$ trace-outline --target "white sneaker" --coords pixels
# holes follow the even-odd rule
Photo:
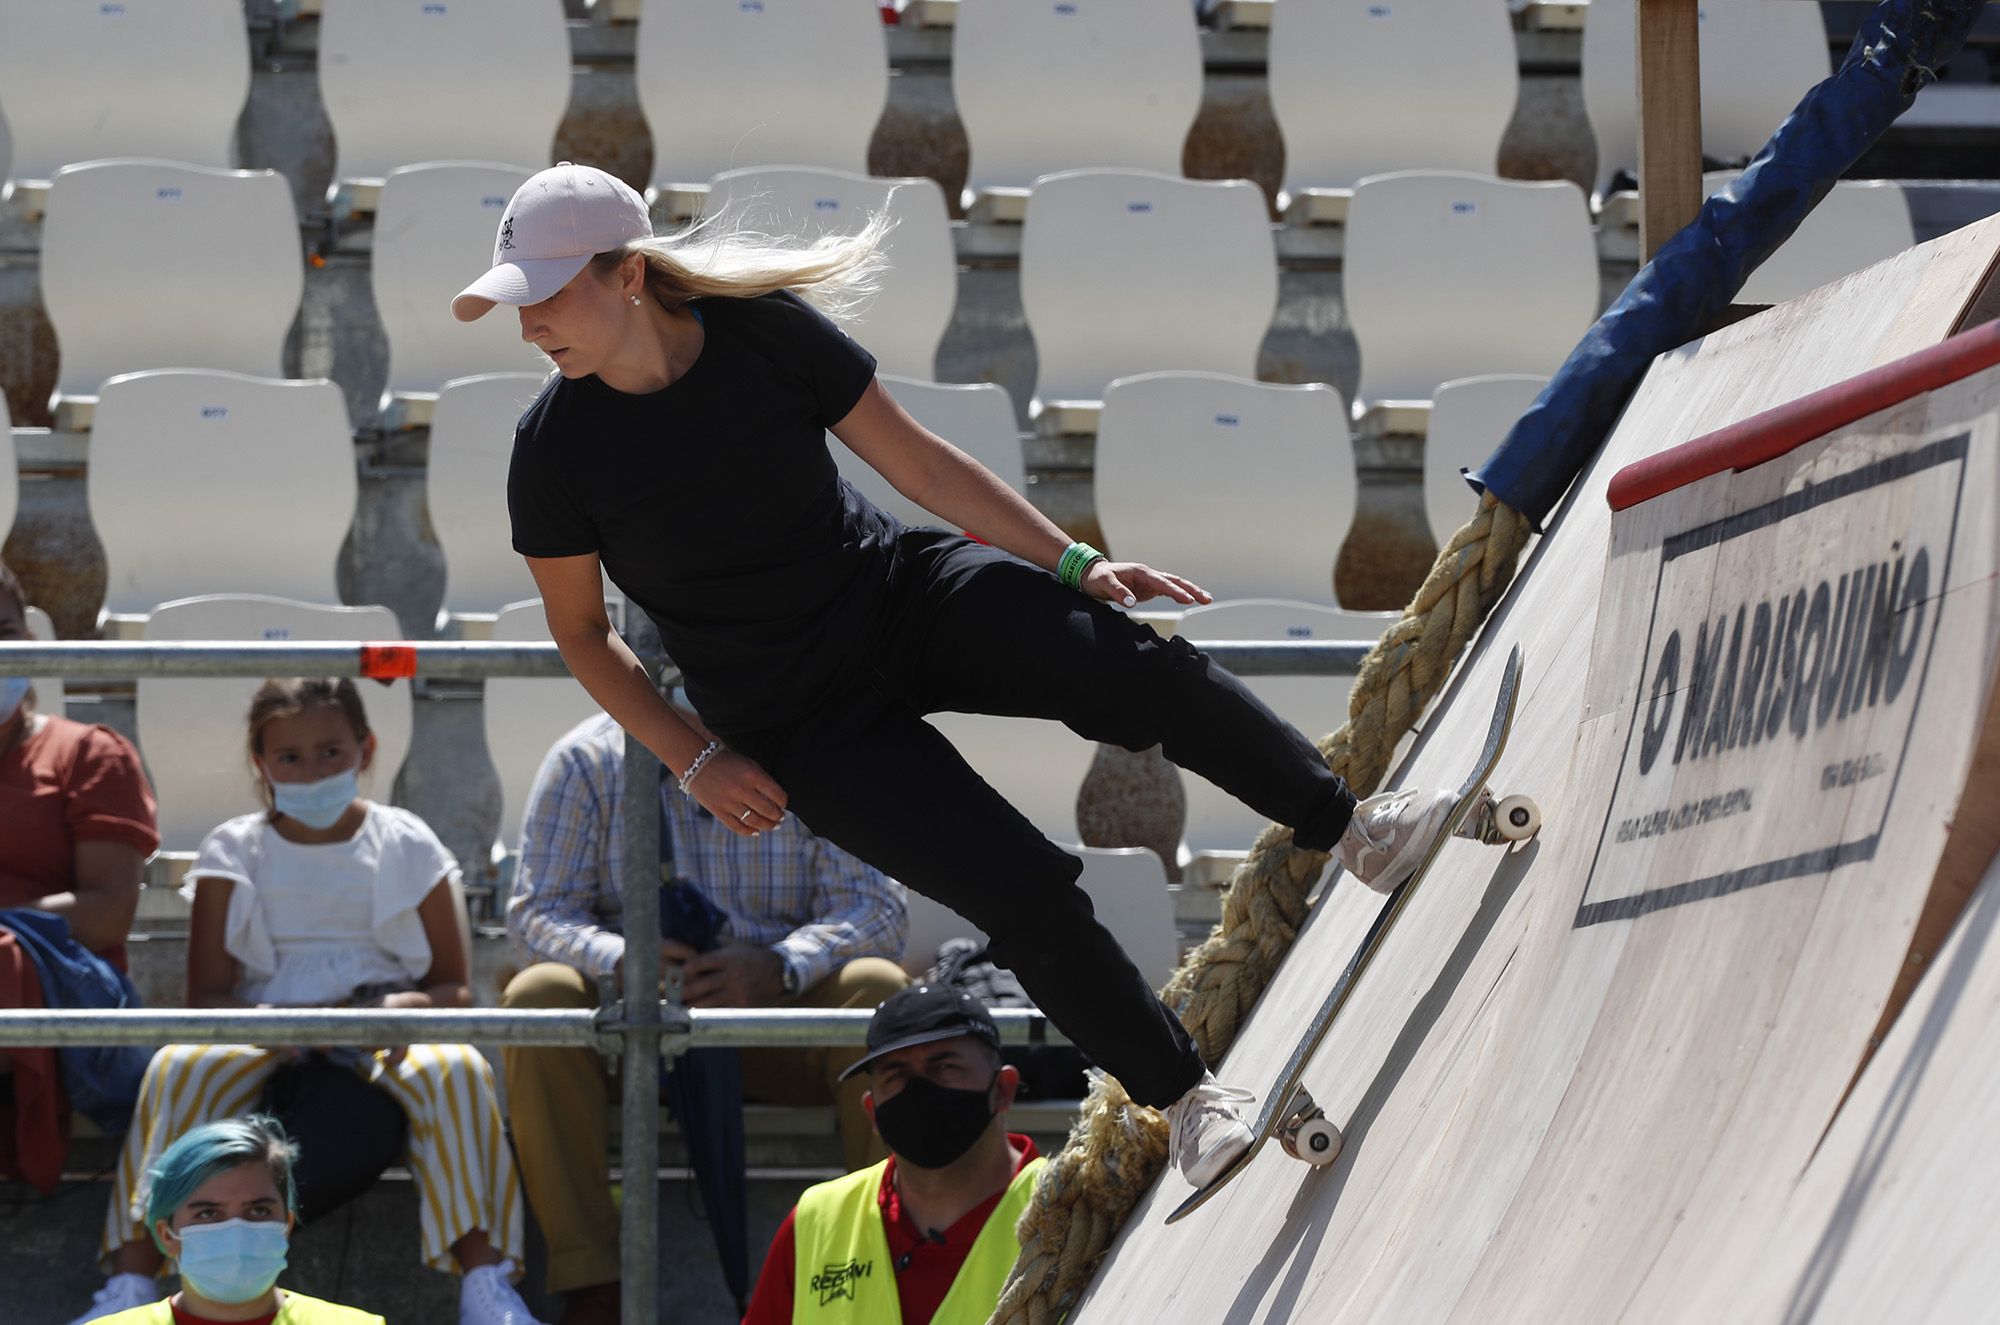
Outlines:
[[[462,1275],[459,1319],[460,1325],[543,1325],[532,1314],[509,1280],[514,1267],[510,1260],[500,1264],[478,1267]]]
[[[111,1275],[95,1294],[89,1309],[71,1321],[67,1325],[81,1325],[128,1310],[149,1305],[166,1297],[162,1287],[153,1277],[130,1272]]]
[[[1409,878],[1443,826],[1458,798],[1453,791],[1406,788],[1399,791],[1379,794],[1359,803],[1334,852],[1346,871],[1372,890],[1387,894]]]
[[[1238,1106],[1255,1100],[1254,1092],[1220,1085],[1211,1073],[1205,1073],[1201,1081],[1164,1112],[1171,1129],[1170,1150],[1176,1165],[1190,1184],[1204,1188],[1222,1174],[1233,1161],[1248,1149],[1254,1136]]]

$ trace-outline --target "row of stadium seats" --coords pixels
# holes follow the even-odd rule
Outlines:
[[[357,469],[340,393],[333,384],[187,370],[163,370],[119,376],[106,385],[91,443],[88,514],[106,556],[107,584],[100,624],[111,635],[131,636],[159,603],[210,593],[257,593],[310,601],[337,601],[336,564],[357,508]],[[1095,507],[1107,542],[1198,571],[1203,585],[1222,598],[1279,598],[1334,606],[1333,567],[1356,514],[1357,479],[1348,412],[1338,392],[1324,384],[1283,386],[1205,373],[1155,373],[1121,379],[1111,385],[1097,446]],[[521,560],[511,552],[504,490],[512,422],[543,381],[533,374],[494,374],[456,380],[441,395],[429,443],[426,507],[446,568],[440,631],[476,635],[502,606],[537,592]],[[1473,378],[1445,385],[1426,447],[1428,515],[1440,543],[1468,516],[1471,499],[1457,473],[1482,459],[1538,392],[1544,379],[1526,375]],[[1027,482],[1011,406],[997,385],[934,385],[891,377],[886,385],[917,420],[956,443],[1025,495]],[[871,498],[909,523],[936,523],[834,439],[828,439],[844,473]],[[16,501],[14,466],[0,467],[0,531],[11,526]]]
[[[240,812],[251,784],[236,732],[257,682],[238,679],[147,679],[136,683],[136,736],[157,796],[163,855],[154,873],[169,882],[213,825]],[[1075,803],[1094,749],[1060,725],[941,714],[935,721],[983,772],[1060,841],[1077,838]],[[492,678],[485,683],[482,711],[485,742],[503,793],[500,834],[492,852],[497,863],[519,848],[522,822],[534,775],[548,749],[571,728],[599,711],[577,683],[567,679]],[[148,623],[146,639],[242,638],[299,641],[377,637],[396,628],[387,609],[321,606],[262,596],[212,595],[163,604]],[[1180,957],[1175,907],[1162,858],[1143,848],[1073,848],[1085,863],[1081,886],[1151,980],[1162,984]],[[400,680],[385,688],[369,686],[364,700],[377,741],[377,757],[363,791],[386,800],[414,740],[415,706],[409,682]],[[1187,853],[1241,850],[1260,827],[1217,790],[1190,776]],[[908,955],[914,973],[920,973],[945,939],[980,932],[946,907],[911,894]],[[509,605],[494,627],[496,640],[543,641],[548,637],[539,599]],[[1256,631],[1243,609],[1318,625],[1314,608],[1252,603],[1220,611],[1217,628]],[[64,693],[61,681],[37,680],[38,704],[62,712]],[[1318,707],[1345,700],[1345,682],[1299,697]],[[156,898],[147,907],[153,922],[180,920],[183,908]],[[51,637],[47,616],[31,608],[30,628],[35,638]],[[1219,798],[1223,815],[1196,811]]]
[[[179,366],[275,377],[304,283],[290,195],[276,175],[142,161],[105,161],[63,168],[49,190],[41,292],[61,350],[54,406],[65,427],[84,429],[100,384],[114,374]],[[1135,171],[1071,171],[1036,182],[1021,240],[1020,295],[1040,363],[1031,410],[1047,432],[1088,432],[1108,381],[1157,370],[1213,371],[1252,378],[1278,301],[1279,265],[1258,189],[1246,182],[1200,182]],[[1454,172],[1402,172],[1364,180],[1349,202],[1343,300],[1361,353],[1360,404],[1427,401],[1441,381],[1495,373],[1552,373],[1599,310],[1598,262],[1580,189],[1567,181],[1521,182]],[[445,381],[476,374],[547,368],[508,315],[464,325],[444,315],[451,296],[487,266],[495,219],[528,172],[494,165],[443,163],[398,168],[382,188],[370,278],[390,357],[382,405],[396,423],[423,423]],[[874,210],[895,216],[882,294],[851,329],[890,374],[928,380],[957,299],[957,269],[941,192],[930,179],[890,180],[795,169],[733,172],[716,179],[711,205],[758,229],[803,236],[856,227]],[[1842,184],[1745,297],[1773,302],[1843,275],[1912,243],[1908,209],[1894,183]],[[204,334],[187,336],[189,310],[199,308]]]
[[[240,721],[257,682],[243,679],[145,678],[136,683],[136,736],[158,796],[163,851],[191,852],[214,825],[239,812],[250,789],[250,773],[241,756]],[[1055,841],[1077,841],[1076,802],[1096,748],[1057,722],[940,713],[931,720],[1003,794]],[[571,679],[493,678],[485,683],[483,721],[487,750],[498,774],[503,798],[495,856],[518,848],[528,792],[543,755],[567,730],[598,711],[579,685]],[[257,595],[207,595],[161,604],[146,624],[146,640],[238,638],[301,641],[381,638],[395,633],[395,619],[384,608],[319,605]],[[1277,600],[1246,600],[1193,609],[1177,624],[1182,634],[1205,640],[1366,639],[1380,633],[1385,617]],[[1243,850],[1263,825],[1260,817],[1199,777],[1184,774],[1188,809],[1181,856],[1183,862],[1202,852]],[[386,687],[369,686],[365,698],[379,750],[368,778],[374,794],[385,798],[412,746],[414,702],[409,682],[401,679]],[[1336,724],[1345,708],[1348,678],[1254,678],[1248,683],[1281,715],[1315,734]],[[510,604],[495,624],[495,638],[516,642],[548,640],[540,600]],[[42,692],[51,708],[61,703],[61,687]]]
[[[1500,0],[1305,0],[1275,5],[1269,47],[1269,92],[1287,154],[1280,204],[1301,219],[1338,220],[1341,195],[1365,176],[1410,168],[1491,172],[1516,106],[1520,75],[1508,10]],[[960,0],[952,44],[952,93],[971,148],[965,207],[988,200],[1003,220],[1038,176],[1083,167],[1118,167],[1176,174],[1204,92],[1202,59],[1192,6],[1160,0]],[[877,0],[647,0],[636,32],[636,95],[655,139],[651,194],[678,215],[722,171],[769,164],[866,172],[868,146],[888,101],[889,69]],[[560,0],[326,0],[317,29],[319,87],[337,144],[338,207],[367,211],[395,167],[420,161],[465,159],[541,167],[570,100],[573,58]],[[135,155],[228,167],[238,119],[248,99],[250,48],[239,0],[123,0],[115,4],[19,4],[0,7],[0,109],[14,141],[7,189],[39,191],[65,163]],[[1790,0],[1733,0],[1702,9],[1705,150],[1718,161],[1752,152],[1830,64],[1819,7]],[[1592,0],[1584,38],[1584,101],[1599,144],[1598,189],[1637,163],[1631,0]]]

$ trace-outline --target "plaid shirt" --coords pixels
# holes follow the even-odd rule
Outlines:
[[[908,932],[903,886],[806,829],[793,814],[755,838],[737,837],[668,780],[661,789],[677,874],[694,882],[729,917],[726,938],[775,950],[803,990],[825,978],[845,962],[870,955],[900,961]],[[624,733],[609,716],[599,715],[567,733],[544,758],[531,789],[515,881],[507,909],[507,929],[517,951],[529,960],[562,962],[595,977],[609,976],[623,954],[621,804],[624,776]]]

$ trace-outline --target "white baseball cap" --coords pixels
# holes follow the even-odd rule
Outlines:
[[[459,321],[477,320],[498,303],[517,306],[538,303],[559,291],[585,267],[593,256],[653,235],[648,208],[639,194],[617,178],[597,168],[562,162],[529,178],[512,197],[501,219],[490,269],[452,299],[452,312]]]

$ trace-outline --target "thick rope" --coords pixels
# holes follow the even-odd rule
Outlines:
[[[1414,599],[1362,662],[1344,727],[1318,742],[1321,754],[1359,797],[1373,793],[1386,773],[1397,744],[1444,685],[1453,665],[1507,588],[1531,531],[1526,518],[1487,493],[1474,517],[1449,540]],[[1130,1101],[1115,1079],[1098,1075],[1065,1147],[1047,1165],[1017,1229],[1022,1251],[988,1325],[1057,1325],[1075,1304],[1131,1210],[1165,1166],[1169,1139],[1160,1113]],[[1293,846],[1289,828],[1269,824],[1231,880],[1220,924],[1171,977],[1162,997],[1177,1011],[1209,1062],[1219,1062],[1279,966],[1305,918],[1307,894],[1328,856]]]

